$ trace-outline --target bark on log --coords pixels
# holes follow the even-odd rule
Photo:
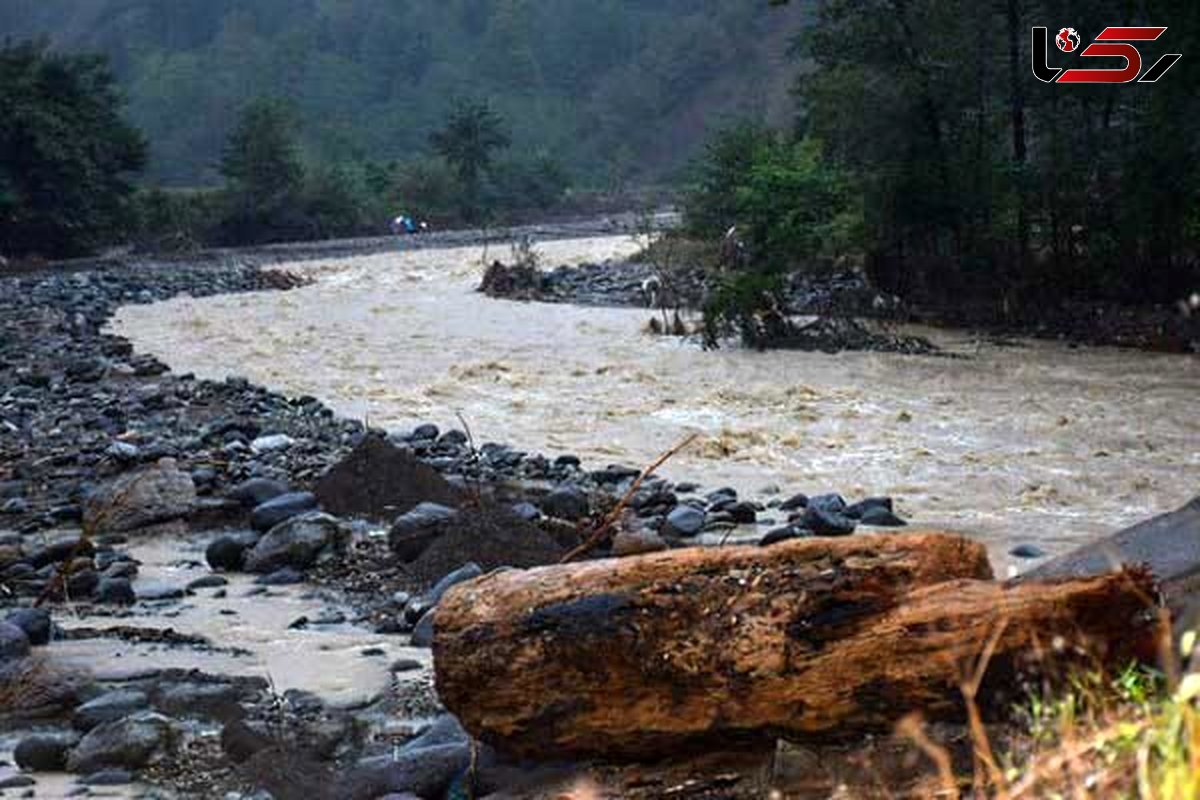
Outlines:
[[[964,539],[939,533],[903,536],[800,540],[768,548],[694,549],[614,561],[497,573],[451,590],[437,611],[434,650],[437,686],[441,699],[473,735],[512,755],[533,758],[591,757],[648,759],[689,749],[719,748],[776,736],[824,741],[889,728],[905,713],[918,709],[933,717],[958,717],[965,711],[960,686],[966,664],[983,652],[1000,619],[1008,620],[988,673],[990,682],[1003,686],[1028,654],[1053,650],[1055,639],[1105,661],[1134,645],[1143,627],[1143,596],[1154,591],[1150,577],[1137,573],[1050,584],[1006,586],[992,582],[983,547]]]

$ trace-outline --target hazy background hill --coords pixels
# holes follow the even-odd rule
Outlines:
[[[16,39],[45,35],[56,48],[108,53],[129,103],[127,113],[151,143],[147,181],[175,185],[215,185],[221,149],[246,102],[264,95],[283,97],[295,105],[303,122],[303,144],[310,158],[324,162],[403,159],[428,152],[427,138],[456,98],[488,99],[512,129],[515,152],[545,153],[567,167],[578,182],[600,187],[662,179],[695,155],[711,128],[738,115],[786,122],[794,107],[787,91],[795,68],[786,55],[802,10],[765,11],[765,4],[719,0],[25,0],[0,2],[0,36]]]

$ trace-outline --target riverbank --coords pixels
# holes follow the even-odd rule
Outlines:
[[[178,373],[104,328],[118,308],[184,296],[287,296],[310,279],[249,264],[206,263],[75,267],[0,280],[0,568],[2,632],[0,745],[25,772],[0,769],[4,788],[77,794],[110,792],[122,797],[252,795],[255,782],[275,785],[277,798],[299,790],[293,775],[268,774],[269,751],[340,798],[376,760],[401,747],[423,773],[453,775],[418,735],[439,710],[419,629],[433,586],[467,562],[486,568],[554,562],[578,541],[574,525],[609,508],[638,475],[638,465],[589,466],[571,453],[548,457],[425,424],[390,434],[341,417],[313,396],[284,396],[235,377],[217,382]],[[452,486],[487,486],[510,518],[506,529],[547,531],[543,549],[452,542],[401,565],[385,528],[353,512],[314,525],[339,538],[336,558],[271,561],[271,568],[247,576],[239,559],[267,539],[261,506],[280,501],[302,517],[318,504],[302,495],[357,447],[390,440]],[[840,497],[764,496],[761,501],[658,479],[649,481],[631,500],[627,534],[598,553],[630,553],[725,539],[742,525],[752,540],[780,541],[813,531],[849,533],[860,522],[900,525],[881,500],[849,509]],[[467,745],[460,732],[450,731],[458,755]],[[95,509],[107,501],[122,508],[112,515]]]
[[[383,759],[450,779],[469,750],[464,736],[440,720],[428,733],[449,746],[416,736],[439,711],[421,638],[427,635],[431,587],[469,561],[481,568],[554,562],[570,547],[578,523],[604,513],[650,459],[610,457],[555,445],[547,456],[525,448],[551,438],[548,417],[535,416],[528,431],[511,421],[540,411],[508,404],[522,384],[496,379],[518,366],[475,367],[503,337],[485,316],[472,317],[473,359],[461,360],[448,331],[407,310],[391,323],[370,309],[380,302],[419,302],[444,319],[477,284],[477,249],[445,251],[457,268],[426,259],[418,270],[402,258],[317,261],[278,272],[250,265],[132,266],[25,276],[3,284],[0,389],[1,463],[0,578],[11,591],[0,603],[25,605],[50,590],[69,561],[67,602],[54,603],[52,644],[32,655],[82,675],[50,683],[41,721],[7,718],[0,742],[17,746],[41,729],[44,749],[63,756],[79,747],[79,711],[87,702],[114,704],[122,716],[155,714],[122,734],[152,737],[157,764],[99,770],[106,782],[145,780],[187,797],[230,791],[249,798],[273,758],[303,780],[278,784],[312,799],[317,784],[344,792]],[[368,408],[354,420],[320,391],[267,390],[241,377],[176,374],[167,369],[169,335],[133,343],[108,326],[110,317],[183,305],[190,309],[185,334],[218,355],[224,370],[251,375],[264,357],[299,380],[338,370],[332,365],[299,369],[285,360],[310,346],[286,328],[287,323],[349,325],[325,344],[341,360],[370,358],[371,346],[330,302],[329,289],[350,291],[349,301],[392,349],[440,348],[454,361],[449,377],[465,387],[485,385],[477,401],[515,414],[495,425],[469,408],[463,413],[474,433],[411,406],[407,425]],[[769,482],[753,461],[743,464],[758,491],[735,491],[710,478],[705,489],[671,476],[648,482],[632,499],[624,536],[599,553],[625,554],[697,543],[786,540],[812,530],[831,534],[914,506],[906,493],[896,505],[879,500],[847,508],[829,478]],[[403,452],[462,492],[483,485],[506,517],[505,527],[541,544],[519,552],[509,540],[487,550],[445,535],[407,561],[409,543],[440,527],[436,510],[373,520],[340,503],[360,481],[345,480],[323,493],[320,480],[355,450],[372,443],[388,445],[390,455],[371,456],[372,469]],[[112,534],[77,550],[96,488],[143,473],[157,476],[159,505],[178,489],[187,512],[157,512],[126,533]],[[697,796],[755,796],[758,756],[726,755],[734,784],[711,764],[673,763],[630,797],[696,781]],[[261,529],[272,503],[303,520],[319,504],[336,516],[287,526],[276,537],[321,543],[247,575],[245,559],[272,535]],[[623,311],[618,319],[562,317],[562,331],[593,324],[610,340],[628,323],[640,349],[658,347],[636,333],[639,312]],[[722,437],[700,443],[701,458],[668,466],[680,478],[729,459],[735,439]],[[384,382],[447,381],[436,360],[378,376]],[[568,338],[546,342],[551,325],[529,341],[530,355],[572,358]],[[73,779],[36,772],[0,778],[70,788]],[[604,412],[606,372],[588,371],[599,379],[587,401]],[[860,478],[839,487],[860,501],[875,486]],[[10,678],[28,663],[17,645],[5,657]],[[209,301],[239,309],[227,323],[209,315]],[[249,310],[283,309],[260,331]],[[318,759],[279,747],[288,738],[300,739]],[[808,406],[821,408],[820,384],[803,395]],[[239,742],[262,756],[236,764]],[[253,349],[247,353],[225,343],[232,333]],[[448,276],[464,294],[437,292]],[[446,411],[445,388],[427,397]],[[835,408],[852,398],[837,391],[828,398]],[[125,796],[157,791],[134,783]],[[518,306],[478,298],[508,313]],[[46,621],[22,614],[32,630]],[[532,308],[531,326],[547,309]]]

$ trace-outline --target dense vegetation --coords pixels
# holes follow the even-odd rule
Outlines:
[[[144,165],[146,145],[139,134],[119,117],[112,77],[100,58],[49,54],[36,45],[0,48],[0,242],[9,254],[36,251],[48,256],[69,256],[83,253],[128,230],[134,222],[132,175]]]
[[[5,0],[0,5],[0,35],[20,39],[46,34],[58,48],[107,54],[128,97],[130,118],[152,143],[147,181],[177,187],[213,186],[220,183],[220,155],[245,106],[262,97],[280,97],[295,109],[300,147],[307,161],[326,163],[413,161],[430,153],[428,137],[458,100],[487,100],[510,128],[514,153],[531,162],[547,157],[569,168],[578,183],[608,185],[663,176],[684,163],[702,141],[710,120],[723,114],[787,113],[785,53],[789,29],[759,3],[712,0],[92,0]]]
[[[936,0],[828,0],[797,41],[807,65],[795,86],[801,109],[796,129],[778,133],[743,125],[713,142],[688,205],[690,227],[700,234],[739,224],[750,248],[745,274],[726,289],[727,302],[757,303],[778,275],[798,266],[830,266],[839,255],[863,254],[869,274],[878,288],[960,313],[967,308],[1002,319],[1034,318],[1069,300],[1128,304],[1173,301],[1200,287],[1200,96],[1194,91],[1200,77],[1200,54],[1200,5],[1184,0],[1156,3],[1150,16],[1137,4],[1101,1],[1074,5],[1066,17],[1060,4],[1016,0],[988,3]],[[1147,70],[1162,53],[1184,53],[1183,59],[1158,83],[1115,85],[1043,84],[1031,73],[1031,27],[1076,26],[1086,44],[1108,25],[1168,25],[1164,40],[1140,45]],[[1052,47],[1053,66],[1080,66]],[[1110,59],[1082,66],[1121,66]]]

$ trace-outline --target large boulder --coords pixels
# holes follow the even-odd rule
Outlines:
[[[449,483],[436,471],[416,458],[410,451],[397,447],[382,437],[369,436],[343,460],[328,471],[318,482],[314,490],[323,508],[340,516],[364,517],[377,520],[391,520],[425,502],[456,506],[461,501],[461,492]]]
[[[286,520],[273,528],[246,554],[245,567],[247,571],[266,574],[288,567],[302,570],[314,566],[320,559],[332,555],[346,545],[349,535],[348,529],[341,521],[327,514],[314,512]]]
[[[161,757],[169,750],[174,733],[170,720],[165,716],[151,712],[143,712],[99,725],[92,729],[70,753],[67,763],[68,770],[77,773],[90,773],[112,768],[135,770],[141,769]]]
[[[98,490],[89,498],[84,510],[84,526],[96,533],[126,533],[186,517],[194,510],[198,498],[191,475],[178,469],[173,459],[162,459],[156,466],[137,472],[124,475]]]
[[[1052,559],[1021,576],[1020,580],[1092,576],[1114,571],[1124,566],[1146,565],[1160,583],[1165,597],[1176,616],[1185,615],[1193,622],[1192,616],[1200,611],[1200,496],[1178,510],[1149,519]]]

